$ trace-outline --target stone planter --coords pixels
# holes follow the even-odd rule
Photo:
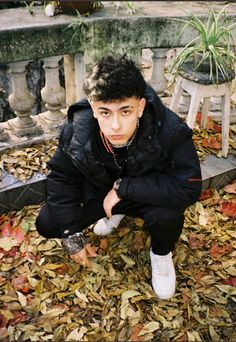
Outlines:
[[[215,71],[213,71],[213,75],[214,83],[210,77],[210,68],[209,64],[202,64],[200,68],[196,69],[195,65],[197,65],[192,61],[187,61],[182,64],[179,68],[178,73],[184,78],[198,83],[207,85],[215,83],[216,84],[222,84],[230,81],[234,79],[235,78],[235,74],[234,70],[229,70],[227,77],[223,75],[219,71],[218,76],[218,80]]]

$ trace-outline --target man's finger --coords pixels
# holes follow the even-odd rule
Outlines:
[[[87,252],[88,252],[89,256],[96,257],[97,255],[96,251],[95,251],[94,247],[93,247],[89,244],[88,243],[85,247]]]

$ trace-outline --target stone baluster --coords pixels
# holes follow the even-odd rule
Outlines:
[[[58,130],[62,126],[65,121],[66,114],[61,111],[65,101],[65,92],[64,88],[60,86],[59,77],[59,61],[63,58],[60,56],[54,56],[52,57],[44,58],[43,61],[44,61],[45,77],[45,85],[41,91],[41,95],[43,100],[46,104],[47,111],[43,113],[39,114],[39,120],[43,127],[46,132],[50,132],[53,130]]]
[[[35,136],[41,134],[41,129],[37,126],[36,121],[30,114],[35,102],[34,96],[30,93],[26,80],[26,66],[30,61],[22,61],[18,62],[10,63],[9,65],[12,84],[12,93],[8,98],[9,103],[11,107],[15,112],[18,117],[8,121],[8,126],[12,134],[19,137],[28,136]]]
[[[152,56],[153,62],[153,67],[151,79],[150,78],[149,83],[158,94],[163,94],[166,89],[166,84],[165,69],[165,65],[167,58],[166,54],[167,54],[168,49],[164,48],[154,48],[152,49],[151,49],[153,53],[153,58]]]
[[[9,136],[7,132],[6,132],[4,128],[3,123],[1,123],[0,126],[0,146],[2,145],[1,142],[5,142],[9,140]]]

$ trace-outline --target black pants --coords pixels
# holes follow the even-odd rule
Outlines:
[[[129,200],[121,200],[112,210],[112,214],[124,214],[133,217],[141,217],[144,221],[144,228],[146,228],[151,237],[151,244],[153,252],[160,255],[164,255],[173,250],[182,230],[184,218],[183,211],[180,211],[168,208],[149,205],[145,205]],[[51,217],[47,204],[45,204],[42,208],[36,221],[36,227],[40,235],[41,235],[47,238],[60,238],[62,237],[59,229],[53,224],[53,217]],[[81,231],[101,218],[106,217],[102,202],[95,200],[90,200],[87,204],[83,206],[83,217],[81,217],[80,227],[78,227],[78,231]]]

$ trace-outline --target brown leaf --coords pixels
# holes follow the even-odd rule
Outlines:
[[[132,341],[145,341],[145,340],[144,336],[140,336],[139,334],[143,327],[143,324],[139,323],[132,327],[130,337],[129,335],[129,340]]]
[[[70,268],[67,264],[65,264],[59,267],[54,270],[55,273],[58,274],[62,275],[67,274]]]
[[[228,193],[232,193],[236,194],[236,180],[235,180],[230,184],[229,184],[224,187],[224,191]]]
[[[196,282],[200,282],[200,280],[204,277],[208,275],[208,272],[204,271],[198,271],[195,275],[194,277],[196,281]]]
[[[100,242],[99,249],[104,250],[102,251],[106,251],[108,249],[109,243],[108,239],[106,238],[102,238]]]
[[[196,234],[192,232],[190,232],[189,235],[189,242],[191,249],[201,249],[204,245],[204,240],[200,240]]]
[[[140,251],[145,249],[146,248],[143,238],[142,233],[141,231],[137,231],[134,236],[134,239],[132,245],[132,249],[139,252]]]
[[[233,251],[233,248],[231,244],[226,244],[223,246],[219,246],[217,242],[214,242],[211,247],[210,250],[210,254],[213,259],[219,259],[220,257]]]
[[[119,229],[118,232],[119,237],[121,237],[130,232],[130,228],[128,227],[123,227]]]

